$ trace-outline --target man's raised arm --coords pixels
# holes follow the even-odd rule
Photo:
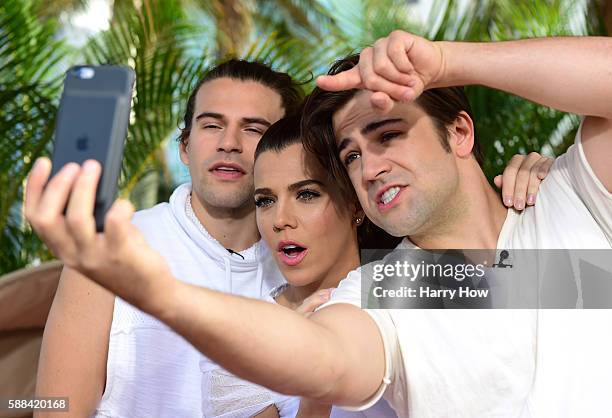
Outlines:
[[[395,31],[387,37],[379,39],[373,46],[362,51],[359,63],[355,68],[334,76],[321,76],[317,81],[319,87],[328,90],[340,90],[352,88],[365,88],[376,92],[372,97],[372,104],[384,110],[390,108],[392,100],[414,101],[424,89],[462,85],[481,85],[505,91],[553,108],[585,116],[582,139],[586,156],[593,170],[608,191],[612,191],[612,166],[609,162],[612,147],[612,39],[604,37],[570,37],[530,39],[514,41],[478,43],[474,42],[432,42],[420,37],[401,31]]]

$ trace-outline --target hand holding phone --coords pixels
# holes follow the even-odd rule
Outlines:
[[[160,300],[172,294],[170,287],[177,283],[164,257],[152,248],[138,228],[131,221],[134,209],[129,200],[116,199],[107,213],[104,233],[97,233],[93,212],[97,186],[102,172],[101,166],[96,160],[88,160],[81,166],[71,162],[60,169],[56,176],[50,179],[51,161],[44,156],[37,160],[28,178],[25,196],[25,214],[33,229],[53,253],[65,266],[77,271],[139,307],[158,306]],[[61,213],[64,207],[68,208],[65,214]]]

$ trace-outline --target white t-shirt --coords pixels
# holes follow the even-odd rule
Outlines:
[[[117,297],[115,301],[108,351],[106,388],[94,416],[119,418],[180,417],[201,418],[209,405],[209,400],[202,397],[202,371],[208,369],[212,362],[168,326]],[[267,297],[269,290],[285,282],[266,245],[261,241],[244,253],[245,259],[230,253],[211,237],[189,213],[188,199],[191,189],[190,184],[184,184],[175,190],[168,202],[136,213],[133,222],[143,234],[149,245],[165,257],[174,276],[179,280],[195,285],[233,294],[255,298]]]
[[[403,310],[366,310],[375,321],[383,338],[386,360],[385,376],[377,394],[357,409],[367,408],[384,395],[400,417],[420,418],[531,417],[595,417],[612,416],[612,310],[530,310],[526,309],[486,310],[440,310],[407,309]],[[575,249],[612,249],[612,196],[596,177],[587,161],[582,148],[579,129],[574,146],[556,160],[539,191],[537,204],[519,213],[510,209],[498,240],[498,249],[566,248]],[[361,306],[361,278],[359,270],[350,273],[333,293],[329,304],[346,303]],[[397,248],[415,248],[407,239]]]

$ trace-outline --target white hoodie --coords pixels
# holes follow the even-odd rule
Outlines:
[[[106,388],[94,417],[202,417],[201,368],[212,362],[163,323],[128,304],[120,298],[116,298],[111,329],[108,355]],[[141,231],[149,244],[166,258],[175,277],[187,283],[233,294],[262,299],[274,288],[284,281],[266,245],[260,240],[254,247],[256,258],[244,260],[238,256],[230,253],[187,216],[186,208],[191,189],[190,183],[178,187],[171,196],[170,201],[136,213],[133,222]]]

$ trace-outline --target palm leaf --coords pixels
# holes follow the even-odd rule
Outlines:
[[[207,56],[189,57],[186,45],[200,31],[187,21],[178,1],[170,0],[144,1],[141,9],[126,7],[115,8],[116,14],[108,30],[91,40],[86,49],[85,55],[89,61],[101,64],[127,64],[135,67],[136,81],[131,120],[124,156],[120,186],[124,194],[129,194],[139,181],[155,164],[160,147],[176,129],[180,111],[189,89],[201,75],[208,61]],[[145,206],[140,202],[135,202],[138,207]]]
[[[26,0],[5,0],[0,5],[0,130],[3,134],[0,155],[0,188],[3,192],[3,197],[0,201],[0,246],[3,250],[0,260],[0,274],[26,265],[36,260],[47,258],[49,254],[34,236],[24,220],[22,211],[23,181],[36,158],[47,153],[52,136],[61,79],[60,60],[70,52],[63,42],[53,38],[58,26],[52,18],[40,23],[37,17],[33,2]]]

